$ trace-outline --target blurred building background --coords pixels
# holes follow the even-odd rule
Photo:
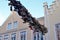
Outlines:
[[[47,2],[44,3],[44,23],[47,28],[48,28],[48,32],[45,36],[45,38],[44,36],[45,40],[60,40],[60,0],[57,0],[53,1],[53,2],[49,7]]]
[[[34,34],[33,29],[32,31],[29,27],[29,23],[22,23],[25,22],[21,19],[21,15],[20,17],[17,12],[13,11],[12,11],[10,15],[3,24],[0,28],[0,40],[42,40],[43,37],[41,32],[35,32]],[[43,21],[44,17],[40,17],[42,18],[38,18],[38,20],[43,26]]]

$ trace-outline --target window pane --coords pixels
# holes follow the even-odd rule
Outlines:
[[[39,32],[35,32],[34,35],[34,40],[41,40],[41,33]]]
[[[14,28],[17,28],[18,24],[18,22],[16,20],[14,23]]]
[[[20,32],[21,36],[21,40],[26,40],[26,31],[22,31],[24,32]]]
[[[4,35],[4,40],[10,40],[8,38],[10,37],[8,35]]]
[[[39,40],[39,33],[37,33],[37,40]]]
[[[2,36],[0,36],[0,40],[2,40]]]
[[[43,35],[41,33],[41,40],[43,40]]]
[[[57,39],[60,40],[60,23],[58,24],[56,24],[56,29]]]
[[[36,40],[36,35],[34,35],[34,40]]]
[[[10,30],[12,27],[12,23],[8,23],[8,25],[7,29]]]
[[[11,38],[12,40],[16,40],[16,33],[13,33]]]

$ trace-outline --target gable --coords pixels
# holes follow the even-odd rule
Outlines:
[[[9,16],[2,26],[2,28],[0,30],[1,33],[2,31],[5,32],[7,31],[8,24],[11,23],[12,25],[12,29],[21,29],[28,28],[28,23],[23,23],[23,19],[22,21],[21,16],[20,16],[16,13],[18,12],[12,11],[11,15]],[[14,28],[14,22],[16,22],[17,20],[18,24],[17,28]]]

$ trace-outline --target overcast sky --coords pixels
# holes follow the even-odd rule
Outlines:
[[[44,16],[44,11],[43,4],[44,2],[48,2],[48,5],[52,4],[52,1],[54,0],[20,0],[20,1],[28,10],[32,15],[34,17],[38,18]],[[0,26],[1,26],[10,14],[10,10],[8,5],[8,1],[6,0],[0,0]]]

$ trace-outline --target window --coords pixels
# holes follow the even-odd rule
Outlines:
[[[26,40],[26,31],[20,32],[21,36],[20,35],[21,39],[22,40]]]
[[[2,36],[0,36],[0,40],[2,40]]]
[[[18,24],[18,22],[16,20],[14,23],[14,28],[17,28]]]
[[[10,30],[12,27],[12,23],[8,23],[8,25],[7,29]]]
[[[56,29],[57,39],[60,40],[60,23],[58,24],[56,24]]]
[[[35,32],[34,35],[34,40],[42,40],[42,37],[40,32]]]
[[[16,40],[16,33],[13,33],[11,36],[11,40]]]
[[[4,40],[9,40],[9,36],[8,35],[4,35]]]

